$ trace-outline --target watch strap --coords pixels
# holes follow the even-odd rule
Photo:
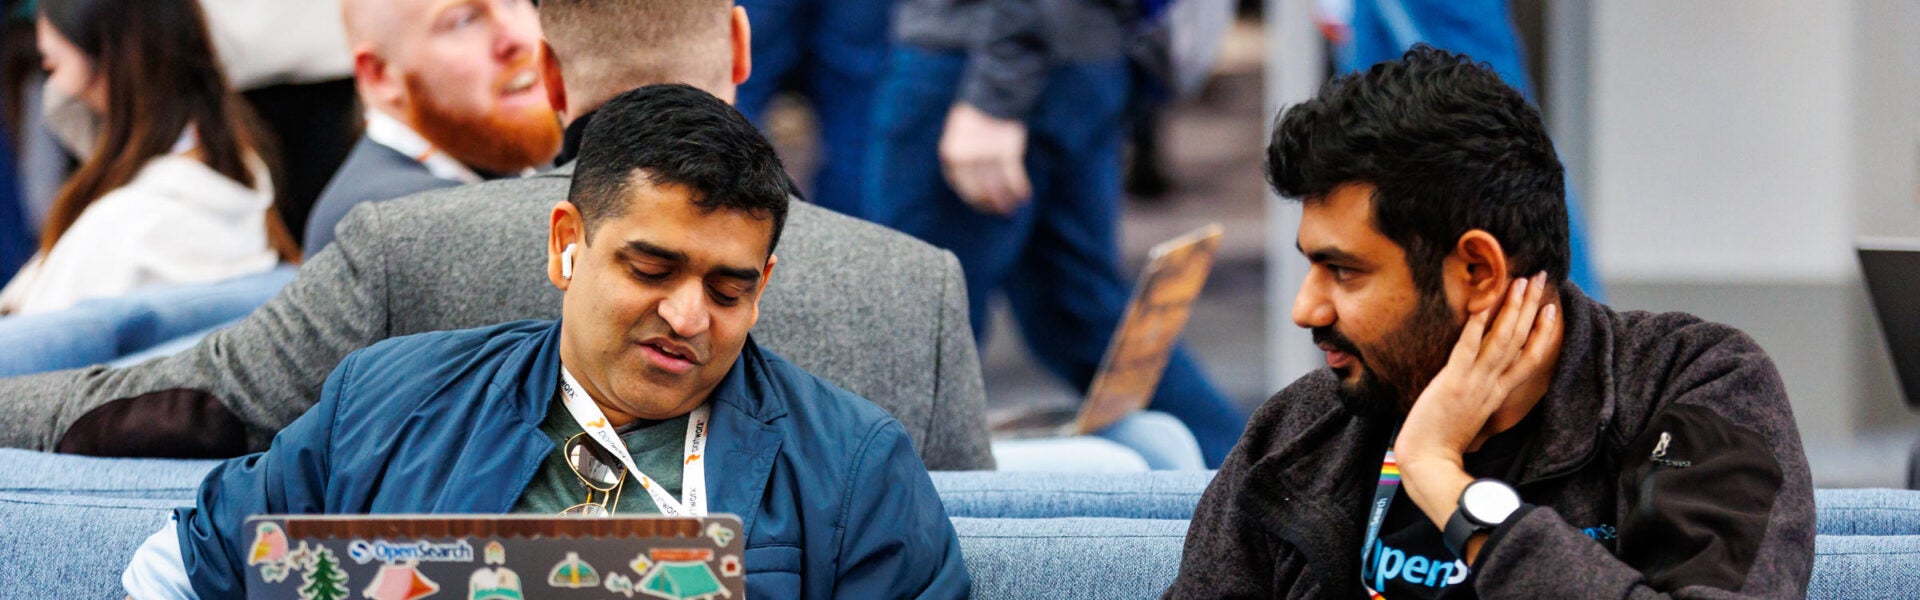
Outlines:
[[[1465,560],[1465,544],[1476,534],[1490,531],[1494,527],[1473,523],[1467,518],[1465,512],[1461,508],[1457,507],[1450,517],[1442,533],[1443,543],[1456,557]]]

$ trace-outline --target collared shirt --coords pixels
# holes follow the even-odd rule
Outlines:
[[[365,134],[370,140],[392,149],[419,162],[434,176],[467,184],[481,183],[486,178],[438,148],[413,129],[395,118],[377,110],[369,110],[366,114],[366,125]],[[532,173],[531,168],[523,175]]]

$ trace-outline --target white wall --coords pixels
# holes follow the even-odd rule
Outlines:
[[[1593,5],[1591,116],[1593,232],[1599,267],[1608,281],[1840,282],[1856,270],[1850,249],[1855,195],[1850,166],[1854,76],[1851,68],[1854,3],[1793,0],[1611,0]]]
[[[1803,434],[1810,441],[1845,441],[1876,428],[1911,428],[1912,418],[1902,406],[1860,281],[1852,244],[1861,235],[1920,237],[1920,203],[1915,199],[1920,113],[1920,4],[1905,0],[1688,0],[1607,0],[1591,4],[1586,103],[1590,115],[1584,149],[1591,165],[1587,195],[1597,262],[1619,305],[1629,308],[1683,309],[1746,329],[1772,355],[1789,389]]]

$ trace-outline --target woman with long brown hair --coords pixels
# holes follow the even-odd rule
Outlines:
[[[115,296],[152,284],[210,282],[268,270],[281,261],[298,261],[297,247],[272,209],[274,193],[262,138],[247,108],[227,84],[213,49],[204,16],[195,0],[42,0],[36,35],[48,75],[45,118],[52,132],[84,162],[58,194],[42,234],[39,254],[0,293],[0,315],[58,310],[84,299]]]

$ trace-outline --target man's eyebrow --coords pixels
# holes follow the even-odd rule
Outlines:
[[[689,261],[686,253],[673,250],[643,241],[636,240],[627,242],[622,250],[622,254],[640,254],[671,262],[682,263]]]
[[[642,255],[673,263],[685,263],[690,260],[686,253],[673,250],[643,241],[628,241],[620,253],[630,256]],[[760,270],[748,267],[717,266],[711,272],[720,277],[740,280],[749,284],[757,284],[761,277]]]
[[[1304,249],[1297,240],[1294,247],[1312,263],[1317,263],[1335,262],[1364,264],[1365,262],[1358,256],[1340,249],[1327,247],[1323,248],[1316,248],[1310,252]]]
[[[760,270],[751,268],[719,266],[713,269],[713,273],[721,277],[741,280],[750,285],[757,284],[761,276]]]

